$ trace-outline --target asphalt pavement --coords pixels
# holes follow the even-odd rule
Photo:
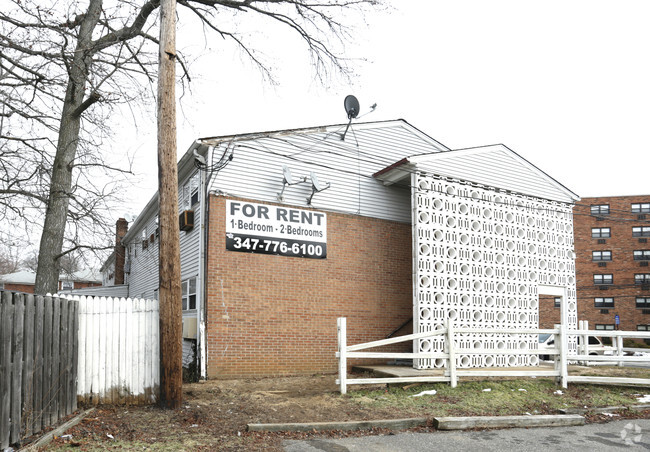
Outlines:
[[[641,450],[650,450],[650,420],[637,419],[613,421],[605,424],[590,424],[580,427],[555,427],[474,431],[440,431],[429,433],[414,433],[408,432],[389,435],[333,439],[286,440],[283,445],[286,452],[413,452],[448,451],[515,451],[520,452],[532,450],[536,452],[551,451],[579,451],[600,452],[622,450],[630,451]]]

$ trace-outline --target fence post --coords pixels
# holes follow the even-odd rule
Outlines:
[[[619,357],[623,355],[623,337],[619,335],[619,336],[616,337],[617,343],[617,356],[619,356]],[[618,367],[623,367],[623,362],[621,361],[618,362]]]
[[[346,341],[346,317],[341,317],[337,319],[338,342],[339,370],[339,376],[340,394],[346,394],[347,390],[346,379],[347,372]]]
[[[562,388],[567,388],[568,372],[568,343],[567,328],[565,324],[560,324],[560,332],[559,336],[560,340],[560,381]]]
[[[559,372],[560,368],[560,356],[558,355],[553,355],[554,370]],[[560,335],[555,333],[553,334],[554,350],[556,351],[560,350],[559,346],[558,346],[560,339]],[[554,328],[555,330],[559,330],[560,326],[559,324],[554,324]]]
[[[456,364],[454,342],[454,333],[452,324],[451,320],[447,320],[446,324],[447,328],[447,332],[448,356],[449,354],[448,363],[449,368],[450,384],[453,389],[457,386],[457,381]]]
[[[582,342],[581,347],[582,347],[581,354],[585,355],[589,355],[589,337],[588,333],[584,333],[586,334],[583,334],[581,342]],[[589,323],[586,319],[584,322],[583,320],[584,331],[589,330]],[[587,365],[591,365],[590,361],[585,361],[586,366]]]

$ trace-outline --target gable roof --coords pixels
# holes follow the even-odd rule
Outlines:
[[[0,276],[0,282],[4,283],[17,284],[35,285],[35,272],[28,270],[22,270],[17,272],[1,275]]]
[[[18,284],[33,285],[35,284],[36,273],[30,270],[24,270],[4,275],[0,275],[0,283]],[[71,281],[101,283],[102,281],[101,276],[98,275],[96,271],[90,269],[86,269],[75,272],[70,275],[65,274],[62,272],[59,277],[59,281],[67,280]]]
[[[354,142],[356,133],[367,131],[377,131],[374,135],[376,144],[398,140],[403,147],[413,146],[420,147],[424,146],[441,151],[449,151],[447,147],[415,127],[403,119],[397,119],[383,121],[351,123],[344,142],[342,138],[348,124],[337,124],[304,128],[279,130],[263,132],[247,133],[232,135],[207,137],[201,138],[197,141],[204,144],[213,145],[224,142],[257,140],[266,138],[289,137],[293,136],[300,137],[310,135],[319,137],[324,143],[327,138],[338,136],[341,140],[341,145],[348,141]]]
[[[512,150],[502,144],[493,145],[449,151],[431,154],[423,154],[410,156],[395,163],[374,174],[374,176],[388,185],[404,179],[414,171],[421,171],[440,176],[447,177],[550,200],[571,203],[580,200],[579,196]]]

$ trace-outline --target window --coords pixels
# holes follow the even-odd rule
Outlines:
[[[650,260],[650,250],[636,250],[633,252],[634,260],[642,260],[640,261]]]
[[[637,330],[640,331],[650,331],[650,325],[637,325]]]
[[[636,307],[645,309],[650,308],[650,297],[636,297]]]
[[[610,297],[602,298],[604,297],[598,297],[594,298],[594,306],[597,308],[613,308],[614,306],[614,298]]]
[[[191,278],[182,282],[182,307],[183,311],[194,310],[196,309],[196,299],[197,301],[196,293],[196,278]]]
[[[608,284],[612,284],[613,282],[613,274],[594,274],[593,276],[594,284],[599,285]]]
[[[633,237],[650,237],[650,226],[642,226],[644,227],[638,226],[640,227],[633,227],[632,229],[633,233]]]
[[[198,178],[199,174],[196,174],[187,182],[183,188],[184,205],[186,210],[190,210],[195,205],[199,202]]]
[[[595,330],[615,330],[615,325],[613,324],[596,324]]]
[[[556,308],[560,308],[561,306],[561,297],[554,297],[554,307]]]
[[[72,290],[74,287],[74,283],[73,281],[65,280],[61,282],[61,289],[64,290]]]
[[[592,228],[592,238],[610,238],[611,236],[611,230],[608,226],[603,228]]]
[[[635,284],[641,284],[645,285],[650,284],[650,273],[645,273],[647,274],[635,274]]]
[[[609,215],[610,211],[608,203],[603,205],[591,205],[591,215]]]
[[[141,234],[142,244],[142,248],[143,250],[147,248],[148,246],[147,236],[147,232],[146,227],[142,230]]]
[[[631,209],[632,213],[650,213],[650,203],[635,203],[631,204]]]
[[[609,251],[592,251],[592,260],[595,261],[611,261],[612,259],[612,252],[608,250]]]

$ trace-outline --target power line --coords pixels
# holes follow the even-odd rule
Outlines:
[[[310,161],[294,157],[301,153],[293,154],[286,154],[273,150],[262,144],[258,143],[258,147],[238,142],[233,148],[242,148],[270,154],[304,164],[316,166],[330,170],[372,180],[377,180],[374,176],[351,170],[335,167],[314,161]],[[469,196],[455,194],[451,195],[441,190],[429,189],[414,186],[409,183],[407,184],[395,184],[395,188],[409,190],[414,189],[421,192],[433,192],[455,197],[476,201],[477,200]],[[569,212],[553,208],[550,206],[539,207],[529,206],[516,206],[519,208],[524,208],[528,210],[543,210],[556,213],[564,214],[568,214]],[[650,220],[644,220],[623,218],[609,217],[609,221],[621,222],[650,223]],[[355,155],[346,155],[329,150],[328,149],[327,153],[351,159],[355,159]],[[269,137],[296,147],[300,148],[300,146],[285,139],[281,139],[274,137]],[[404,167],[403,171],[410,174],[418,174],[423,172]],[[574,211],[570,213],[574,216],[595,216],[590,213],[582,213]],[[511,206],[511,203],[504,201],[501,202],[491,201],[490,202],[507,206]],[[372,164],[377,164],[376,160],[373,161],[364,159],[359,159],[357,156],[357,160]],[[540,199],[533,196],[520,193],[515,193],[534,200]],[[449,180],[454,178],[447,176],[432,174],[433,175]],[[460,183],[464,183],[468,185],[479,185],[471,182],[458,180]],[[584,207],[591,207],[574,202],[573,206]],[[307,151],[312,150],[309,148],[304,150]]]

